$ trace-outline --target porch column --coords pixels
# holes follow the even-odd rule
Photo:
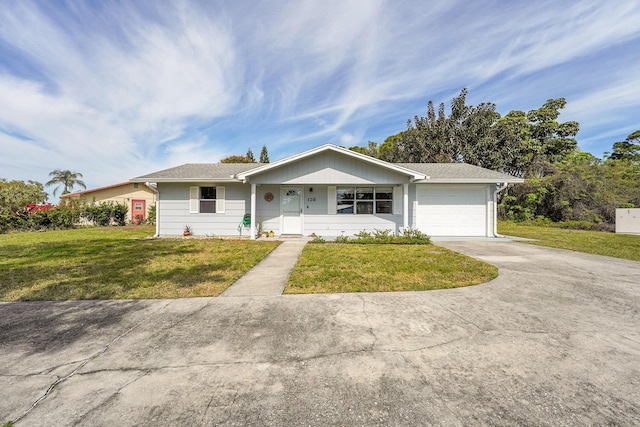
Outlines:
[[[250,232],[250,239],[255,241],[256,235],[256,228],[255,224],[256,218],[256,183],[251,183],[251,187],[250,210],[251,219]]]
[[[409,185],[410,184],[407,183],[403,184],[403,228],[406,229],[409,227]]]

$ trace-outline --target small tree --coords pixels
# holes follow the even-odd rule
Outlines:
[[[254,157],[254,155],[251,149],[249,148],[246,154],[246,159],[251,163],[255,163],[256,161]]]
[[[260,163],[270,163],[269,157],[266,145],[263,145],[260,155],[260,160],[259,158]]]
[[[53,178],[44,185],[48,187],[52,185],[59,184],[53,191],[53,195],[55,196],[60,186],[63,186],[63,190],[62,194],[68,194],[75,185],[79,186],[86,190],[86,184],[80,179],[84,176],[80,173],[76,172],[72,172],[69,170],[64,170],[56,169],[48,174]]]
[[[47,195],[41,183],[31,180],[27,182],[14,180],[10,181],[0,177],[0,212],[4,211],[13,213],[21,210],[30,204],[39,204],[44,203],[47,199]]]
[[[620,160],[622,159],[629,160],[633,162],[640,162],[640,129],[628,135],[625,141],[617,142],[613,143],[613,151],[610,156],[611,159],[616,160]]]

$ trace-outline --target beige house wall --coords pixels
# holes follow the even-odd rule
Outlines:
[[[128,207],[127,216],[127,221],[131,223],[132,219],[131,215],[132,209],[131,200],[145,200],[146,205],[147,216],[150,208],[156,203],[156,194],[152,189],[141,183],[137,184],[139,188],[134,188],[135,183],[125,185],[97,190],[75,196],[69,197],[72,199],[92,203],[112,202],[126,205]]]

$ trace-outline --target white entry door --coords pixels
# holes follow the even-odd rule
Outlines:
[[[282,204],[283,226],[282,234],[298,235],[302,234],[302,187],[282,187]]]

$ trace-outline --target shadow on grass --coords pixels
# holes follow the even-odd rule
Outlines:
[[[187,290],[203,283],[213,284],[217,287],[227,287],[267,253],[246,255],[241,246],[212,240],[196,240],[168,239],[164,240],[83,238],[76,241],[56,242],[40,242],[22,245],[5,245],[0,248],[0,291],[0,301],[24,300],[111,299],[145,297],[166,297],[189,296]],[[149,289],[163,286],[166,293]],[[171,289],[182,291],[172,293]]]

